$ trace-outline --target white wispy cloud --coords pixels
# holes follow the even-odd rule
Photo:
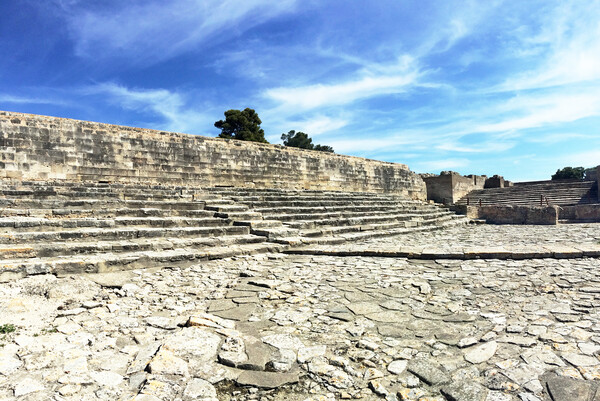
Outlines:
[[[290,109],[296,112],[304,110],[341,105],[376,96],[394,94],[405,92],[411,87],[416,85],[421,74],[414,60],[410,56],[406,55],[399,58],[397,62],[391,65],[384,65],[374,64],[362,70],[340,82],[330,83],[322,83],[310,85],[290,87],[280,87],[268,89],[264,93],[265,97],[276,102],[278,108]]]
[[[79,91],[84,95],[102,95],[106,97],[107,101],[125,109],[138,111],[161,117],[165,122],[158,128],[171,131],[190,133],[197,133],[198,127],[207,127],[214,118],[209,115],[187,106],[183,95],[164,89],[145,89],[129,88],[111,82],[84,87]],[[200,134],[206,135],[206,133],[200,132]]]
[[[562,133],[546,134],[536,137],[529,137],[525,138],[525,141],[533,143],[551,144],[555,144],[563,142],[579,141],[595,139],[594,135],[588,134],[584,134],[572,132],[560,132]]]
[[[541,88],[590,81],[600,80],[600,25],[598,21],[600,14],[600,1],[587,2],[584,7],[579,1],[562,1],[560,2],[549,2],[546,12],[538,14],[539,24],[533,25],[526,32],[522,29],[514,31],[513,54],[525,60],[529,60],[528,67],[523,71],[509,77],[498,86],[491,89],[499,91],[509,91]]]
[[[112,7],[103,10],[101,6],[87,7],[81,2],[63,2],[61,12],[67,20],[68,27],[75,45],[76,55],[95,59],[104,58],[125,58],[134,63],[142,61],[146,63],[164,60],[183,53],[196,50],[201,45],[210,40],[212,43],[238,35],[276,16],[294,9],[297,0],[282,0],[275,2],[267,0],[203,0],[141,1],[114,2]]]
[[[68,105],[69,103],[63,100],[55,98],[35,97],[22,96],[18,96],[7,94],[0,94],[0,103],[19,104],[37,104],[60,105]]]
[[[492,153],[503,152],[513,148],[515,146],[515,142],[499,142],[489,141],[482,144],[469,146],[448,142],[435,145],[436,149],[450,152],[465,153]]]
[[[515,101],[510,101],[505,104],[513,110],[510,116],[499,116],[500,121],[487,124],[481,124],[474,127],[473,132],[508,132],[546,126],[575,121],[588,117],[600,116],[600,93],[594,91],[580,94],[565,93],[561,92],[541,94],[532,94],[521,96]]]
[[[332,117],[321,115],[315,115],[308,119],[301,121],[291,121],[287,123],[291,126],[297,127],[296,131],[301,131],[307,133],[312,137],[328,132],[335,131],[346,126],[348,124],[348,120],[342,117]]]
[[[411,165],[411,169],[418,172],[438,171],[454,169],[462,169],[467,167],[470,165],[470,161],[465,158],[446,158],[448,159],[443,159],[423,161],[416,161]]]

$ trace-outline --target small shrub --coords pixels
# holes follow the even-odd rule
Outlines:
[[[16,331],[16,327],[14,325],[10,324],[3,324],[5,325],[0,325],[0,334],[8,334],[13,332]]]

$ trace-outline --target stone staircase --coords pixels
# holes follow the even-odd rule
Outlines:
[[[553,205],[564,206],[584,204],[598,203],[598,189],[596,181],[539,181],[537,182],[531,182],[515,183],[513,187],[499,188],[491,188],[472,191],[456,203],[458,205],[466,205],[468,199],[470,205],[477,206],[481,203],[482,206],[498,205],[539,206]]]
[[[22,182],[0,181],[0,282],[25,275],[45,273],[62,274],[87,272],[91,273],[147,267],[189,264],[202,260],[263,252],[279,252],[294,246],[314,244],[331,244],[440,228],[467,222],[466,218],[450,212],[445,208],[392,195],[318,191],[298,191],[266,189],[200,188],[134,184],[53,182]]]
[[[403,197],[385,194],[317,191],[298,191],[267,189],[225,188],[205,188],[209,193],[231,199],[248,207],[251,211],[261,215],[262,219],[244,219],[236,220],[237,216],[224,212],[224,217],[234,218],[233,225],[242,225],[250,227],[252,233],[268,237],[270,241],[294,246],[310,244],[341,243],[348,241],[354,241],[379,236],[388,236],[417,231],[431,230],[468,222],[467,218],[451,213],[448,209],[422,202],[409,200]]]
[[[247,212],[247,207],[231,205],[231,201],[218,196],[183,187],[90,183],[48,182],[1,182],[0,189],[0,279],[4,280],[28,274],[45,273],[63,274],[77,272],[96,272],[189,263],[199,260],[219,258],[252,253],[282,250],[280,245],[266,242],[266,237],[251,234],[248,226],[234,225],[232,220],[223,215],[222,210],[234,210],[240,217],[260,219],[258,215]]]

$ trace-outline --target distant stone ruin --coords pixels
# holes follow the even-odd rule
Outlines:
[[[600,221],[600,209],[597,174],[593,180],[589,179],[583,181],[573,180],[555,180],[513,183],[497,175],[491,177],[471,175],[463,176],[455,172],[445,171],[437,175],[422,176],[427,186],[427,198],[447,205],[452,205],[453,209],[473,219],[485,219],[488,223],[499,224],[535,224],[554,225],[560,222],[593,222]]]

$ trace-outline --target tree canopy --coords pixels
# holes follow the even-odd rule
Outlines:
[[[308,135],[303,132],[296,132],[295,130],[291,130],[286,134],[282,134],[281,138],[283,141],[284,146],[294,147],[306,149],[312,149],[315,147],[312,143],[312,139]]]
[[[325,152],[334,153],[334,149],[331,146],[318,144],[314,146],[314,150],[319,151]]]
[[[222,130],[222,132],[217,137],[264,143],[268,143],[264,136],[264,130],[259,126],[262,122],[254,109],[248,108],[242,110],[231,109],[224,112],[225,120],[220,120],[214,123],[214,126]]]
[[[316,144],[318,145],[314,145],[311,138],[305,133],[300,131],[291,130],[286,134],[282,134],[281,138],[283,141],[284,146],[294,147],[313,150],[333,153],[334,151],[331,146]]]
[[[551,177],[552,180],[571,179],[583,180],[584,176],[585,169],[582,167],[565,167],[559,170],[553,175]]]

